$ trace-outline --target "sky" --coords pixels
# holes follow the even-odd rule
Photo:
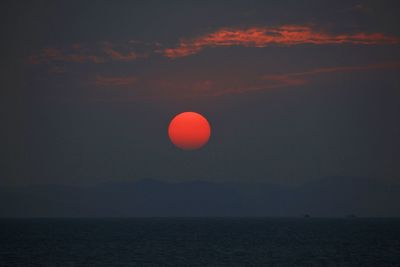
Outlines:
[[[152,179],[167,181],[237,181],[294,184],[330,176],[355,176],[399,182],[400,176],[400,29],[399,4],[395,1],[291,1],[12,1],[1,1],[0,15],[2,36],[0,70],[0,107],[2,126],[0,136],[1,156],[0,185],[57,184],[92,184],[106,181]],[[210,122],[212,129],[210,142],[200,150],[184,151],[177,149],[168,139],[167,130],[170,120],[182,111],[195,111],[204,115]]]

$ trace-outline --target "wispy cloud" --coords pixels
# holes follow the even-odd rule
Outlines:
[[[232,28],[222,29],[191,39],[182,39],[176,47],[164,49],[163,54],[169,58],[176,58],[198,53],[208,47],[221,47],[234,46],[257,47],[265,47],[272,44],[290,46],[304,44],[324,45],[331,44],[346,44],[369,45],[392,44],[400,44],[400,38],[386,35],[382,33],[366,33],[344,34],[331,34],[326,32],[318,31],[308,26],[287,25],[278,27],[255,27],[244,29],[240,29]]]
[[[36,54],[29,57],[27,61],[28,64],[40,64],[63,63],[102,63],[119,61],[124,62],[134,61],[140,59],[145,58],[152,52],[158,48],[159,44],[157,43],[148,43],[136,41],[129,41],[123,44],[116,44],[109,42],[104,42],[93,44],[73,44],[69,46],[61,48],[49,47],[43,49]]]
[[[338,73],[344,73],[365,72],[383,70],[391,70],[400,69],[400,62],[385,62],[381,63],[353,66],[346,66],[328,67],[318,68],[306,71],[286,73],[280,74],[266,74],[260,77],[261,83],[254,85],[245,86],[237,88],[227,88],[223,90],[214,92],[212,95],[216,96],[228,94],[242,93],[254,91],[259,91],[287,87],[299,86],[310,83],[313,77]]]
[[[137,53],[133,52],[132,51],[125,54],[122,53],[117,51],[110,47],[106,47],[104,50],[104,51],[108,56],[114,60],[121,61],[130,61],[135,60],[139,58],[139,56]]]
[[[366,65],[345,66],[325,67],[296,72],[284,73],[271,73],[254,77],[238,77],[234,79],[226,77],[219,79],[198,79],[200,80],[193,79],[181,80],[160,78],[142,77],[139,79],[135,76],[116,77],[114,76],[96,76],[92,84],[101,87],[116,87],[128,88],[131,93],[130,97],[145,99],[177,99],[199,97],[214,97],[252,92],[257,91],[265,91],[282,88],[297,87],[312,83],[315,78],[324,76],[324,77],[335,74],[340,74],[362,72],[369,72],[383,70],[395,70],[400,69],[400,62],[386,62]]]
[[[53,62],[78,63],[103,63],[115,61],[128,62],[149,57],[152,54],[161,54],[168,58],[176,58],[183,57],[198,53],[208,47],[227,47],[232,46],[255,47],[265,47],[271,45],[280,45],[289,46],[305,44],[324,45],[334,44],[373,45],[377,45],[400,44],[400,37],[386,35],[382,33],[374,33],[334,34],[317,30],[309,26],[287,25],[276,27],[252,27],[244,29],[242,28],[225,28],[190,39],[181,39],[176,47],[166,48],[160,43],[156,42],[149,43],[136,40],[120,43],[102,42],[90,45],[75,44],[62,48],[56,48],[52,47],[43,49],[39,53],[28,58],[27,62],[31,64],[49,64]]]
[[[63,74],[67,72],[65,68],[63,67],[57,66],[53,66],[48,69],[49,73],[58,74]]]
[[[92,80],[92,84],[93,84],[100,87],[127,87],[136,84],[137,80],[138,80],[136,76],[109,76],[97,75],[93,81]]]
[[[100,63],[104,62],[104,58],[100,57],[97,55],[89,54],[77,51],[66,52],[60,49],[54,48],[45,48],[37,55],[33,55],[28,58],[27,63],[30,64],[48,64],[52,62],[82,63],[90,62],[94,63]]]
[[[141,58],[145,58],[147,57],[149,52],[139,51],[136,46],[141,45],[142,47],[145,43],[137,41],[129,41],[128,44],[124,45],[118,45],[112,44],[109,42],[105,42],[102,49],[101,49],[107,57],[112,60],[117,61],[122,61],[127,62],[136,60]],[[145,44],[147,45],[156,46],[155,44]]]
[[[384,62],[386,63],[371,64],[367,65],[353,66],[347,66],[331,67],[319,68],[307,71],[301,72],[297,72],[285,74],[281,74],[267,75],[262,76],[262,80],[275,81],[287,81],[288,84],[293,84],[305,82],[307,77],[316,76],[316,75],[334,73],[340,73],[361,72],[385,69],[400,69],[400,62]]]
[[[357,4],[352,6],[350,9],[352,11],[365,14],[369,14],[373,13],[373,9],[367,4],[365,3],[359,3]]]

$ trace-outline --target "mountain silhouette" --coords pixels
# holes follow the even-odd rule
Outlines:
[[[373,179],[354,177],[329,177],[306,183],[296,187],[257,183],[222,183],[201,181],[179,182],[167,182],[149,179],[125,182],[110,182],[89,186],[40,185],[32,186],[8,187],[0,187],[0,217],[122,217],[205,216],[277,216],[302,217],[307,213],[314,217],[343,217],[351,213],[359,217],[395,217],[400,216],[400,185]]]

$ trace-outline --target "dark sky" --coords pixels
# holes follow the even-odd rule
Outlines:
[[[292,1],[188,1],[2,1],[0,9],[2,58],[0,62],[1,160],[0,185],[49,183],[60,184],[84,184],[110,180],[136,180],[146,178],[165,180],[256,181],[290,184],[328,176],[357,176],[398,181],[400,177],[400,22],[398,1]],[[175,148],[168,140],[167,125],[175,114],[189,110],[199,112],[208,118],[212,126],[212,134],[209,144],[199,151],[186,152]]]

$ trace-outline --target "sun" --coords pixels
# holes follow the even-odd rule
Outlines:
[[[168,128],[168,134],[171,141],[174,145],[181,149],[186,150],[194,150],[198,149],[202,147],[209,141],[211,132],[211,128],[209,123],[207,119],[199,113],[193,112],[184,112],[175,116],[171,121]]]

